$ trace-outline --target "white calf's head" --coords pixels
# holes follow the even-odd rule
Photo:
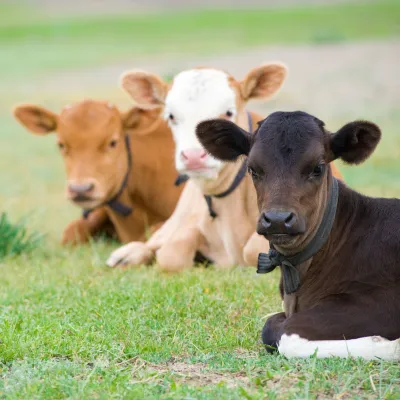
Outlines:
[[[243,81],[238,81],[228,74],[220,70],[209,68],[202,68],[187,70],[176,75],[171,86],[155,75],[142,71],[133,71],[123,74],[121,82],[123,87],[132,97],[137,106],[144,108],[150,108],[163,107],[165,117],[168,121],[173,134],[176,145],[175,161],[177,170],[194,178],[216,179],[224,163],[208,155],[197,139],[195,131],[198,123],[205,120],[216,118],[224,118],[240,124],[241,120],[247,121],[243,116],[245,103],[252,98],[268,98],[275,94],[281,86],[286,76],[286,67],[279,63],[270,63],[256,68],[250,71]]]

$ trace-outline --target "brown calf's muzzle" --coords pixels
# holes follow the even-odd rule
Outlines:
[[[92,202],[97,200],[95,197],[96,187],[95,183],[91,181],[86,181],[78,183],[74,181],[73,182],[69,181],[67,185],[67,195],[68,199],[77,204],[84,206],[88,202]]]

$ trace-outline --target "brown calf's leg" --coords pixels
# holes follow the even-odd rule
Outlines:
[[[101,233],[110,234],[113,230],[112,226],[110,232],[110,221],[108,217],[107,213],[104,207],[102,207],[92,211],[88,216],[88,218],[82,218],[71,222],[65,229],[63,233],[62,244],[65,245],[75,245],[88,242],[89,239]]]

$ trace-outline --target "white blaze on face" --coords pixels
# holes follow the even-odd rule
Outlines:
[[[194,69],[182,72],[175,77],[173,84],[167,95],[165,103],[165,117],[169,122],[176,145],[175,161],[177,170],[181,173],[185,173],[192,177],[209,178],[215,178],[224,164],[210,156],[201,155],[204,150],[197,139],[195,131],[198,123],[205,120],[216,118],[225,115],[234,121],[236,116],[236,94],[229,83],[227,74],[221,71],[213,69]]]

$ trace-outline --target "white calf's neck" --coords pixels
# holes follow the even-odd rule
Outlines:
[[[317,358],[339,357],[343,358],[354,357],[360,357],[367,360],[374,360],[381,359],[389,361],[400,361],[400,338],[396,340],[390,341],[379,336],[373,336],[356,339],[346,340],[334,340],[312,341],[302,338],[296,334],[287,335],[283,334],[278,346],[279,352],[289,358],[295,357],[306,358],[311,356],[316,353]]]

